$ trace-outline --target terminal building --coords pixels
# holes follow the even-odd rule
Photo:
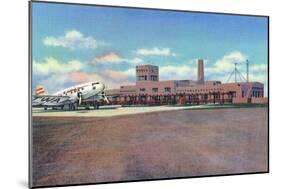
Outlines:
[[[264,97],[264,84],[259,82],[251,82],[247,81],[230,83],[223,83],[220,81],[205,81],[204,74],[204,60],[199,58],[198,65],[197,80],[169,80],[159,81],[159,70],[158,66],[152,65],[140,65],[136,66],[136,85],[124,85],[117,89],[110,89],[106,91],[106,94],[109,98],[111,104],[133,105],[142,104],[154,105],[167,104],[194,104],[217,103],[223,104],[226,103],[266,103],[268,99]]]

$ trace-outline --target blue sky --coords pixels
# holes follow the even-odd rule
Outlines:
[[[248,58],[251,64],[250,71],[250,79],[267,84],[267,18],[263,17],[241,16],[215,14],[150,10],[89,6],[56,4],[33,2],[32,6],[33,60],[33,88],[38,85],[44,85],[50,93],[68,86],[89,80],[98,80],[106,83],[110,89],[126,84],[133,84],[135,80],[135,66],[139,64],[152,64],[160,66],[160,79],[196,79],[196,59],[205,58],[205,75],[206,79],[226,81],[233,68],[233,62],[239,62],[239,68],[244,75],[245,63]]]

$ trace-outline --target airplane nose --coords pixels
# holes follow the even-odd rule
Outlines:
[[[102,90],[104,90],[105,89],[105,85],[104,84],[100,84],[102,85]]]
[[[96,85],[97,89],[102,91],[103,90],[105,89],[105,85],[103,84],[100,84]]]

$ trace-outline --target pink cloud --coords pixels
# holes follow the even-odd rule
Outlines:
[[[116,81],[123,81],[128,79],[128,74],[127,76],[124,72],[112,70],[108,70],[104,71],[103,75],[105,76],[103,77],[108,77],[113,80]]]
[[[109,53],[105,53],[95,58],[92,62],[93,64],[100,63],[118,63],[122,61],[122,59],[120,55],[118,53],[114,52],[107,52]]]
[[[80,83],[92,81],[101,81],[102,79],[100,75],[93,73],[89,74],[84,72],[73,72],[68,75],[68,79],[69,79],[75,82]]]
[[[125,73],[121,71],[107,70],[100,74],[94,73],[77,72],[69,73],[66,78],[77,83],[81,83],[93,81],[96,81],[104,83],[108,89],[119,88],[123,85],[131,85],[135,83],[128,80],[128,78],[129,76]]]

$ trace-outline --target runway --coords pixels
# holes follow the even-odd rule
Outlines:
[[[268,135],[267,131],[268,107],[255,108],[219,108],[178,110],[172,111],[176,108],[192,108],[187,106],[173,107],[154,107],[120,108],[104,110],[92,110],[82,114],[91,114],[96,115],[100,112],[122,112],[131,111],[135,113],[140,112],[161,110],[173,110],[138,114],[107,117],[33,117],[32,134],[33,181],[35,186],[57,185],[87,183],[96,183],[114,181],[144,180],[151,179],[229,174],[263,172],[268,171]],[[61,115],[65,112],[54,112],[45,114]],[[78,112],[67,112],[65,113],[80,115]]]
[[[128,115],[135,114],[140,114],[154,112],[160,112],[177,110],[181,110],[204,109],[210,109],[233,108],[241,108],[260,107],[264,107],[264,104],[253,104],[249,105],[233,104],[222,104],[224,105],[216,104],[203,104],[201,105],[188,105],[184,106],[174,105],[150,106],[137,106],[123,107],[120,105],[112,105],[100,106],[100,109],[96,110],[96,109],[85,110],[85,107],[79,107],[79,109],[75,111],[59,110],[53,110],[51,109],[45,110],[42,108],[32,108],[32,116],[35,117],[108,117]]]
[[[83,108],[81,108],[76,111],[72,111],[50,110],[45,110],[42,108],[34,108],[33,107],[32,116],[46,116],[50,117],[52,116],[59,117],[108,117],[125,115],[136,114],[152,112],[158,112],[175,110],[192,109],[198,108],[202,108],[204,106],[167,106],[169,105],[164,106],[160,106],[132,107],[122,107],[119,105],[115,106],[101,106],[100,109],[96,110],[92,109],[90,110],[86,110]]]

